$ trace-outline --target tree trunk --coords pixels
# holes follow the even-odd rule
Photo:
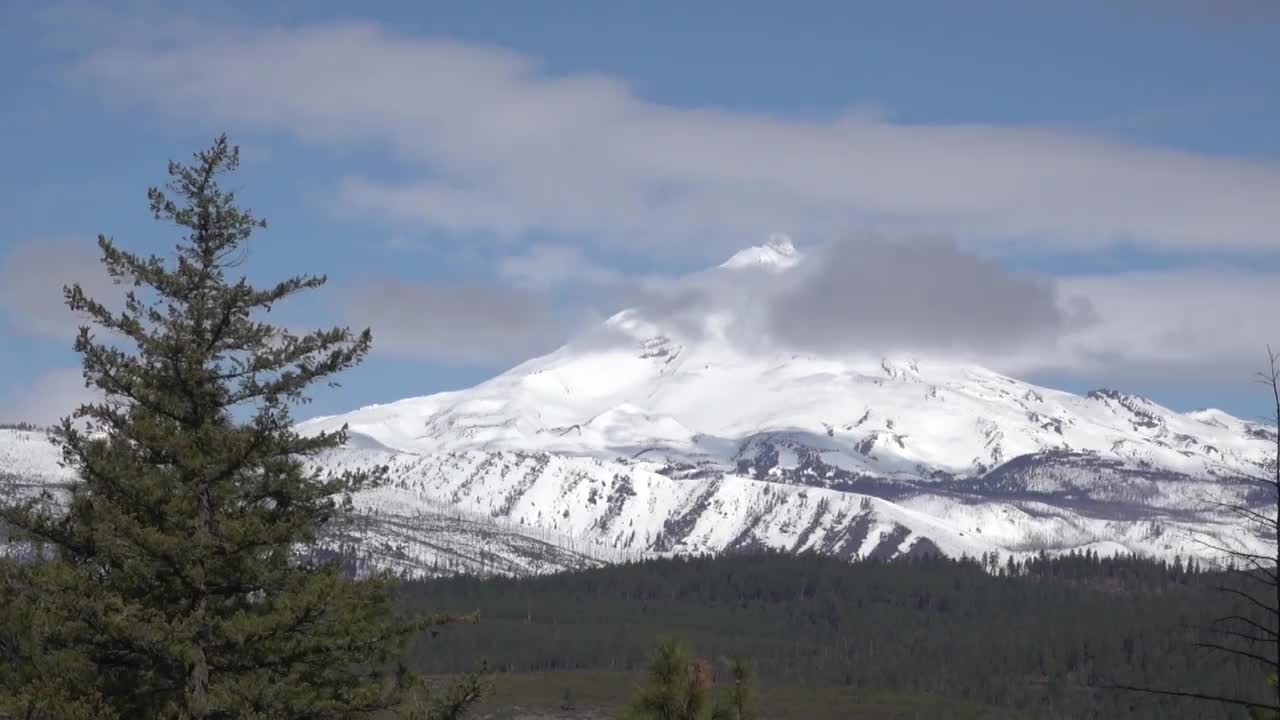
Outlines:
[[[188,711],[193,720],[202,720],[208,716],[209,708],[208,694],[209,690],[209,669],[203,629],[200,629],[191,656],[191,665],[188,681]],[[195,618],[198,626],[203,625],[207,599],[203,597],[198,600],[195,610]]]

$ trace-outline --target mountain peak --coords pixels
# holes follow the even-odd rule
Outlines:
[[[765,247],[785,256],[795,256],[797,251],[789,235],[782,233],[771,233]]]
[[[741,250],[719,266],[730,269],[750,267],[759,267],[776,271],[790,268],[799,262],[800,255],[789,236],[783,233],[772,233],[766,243]]]

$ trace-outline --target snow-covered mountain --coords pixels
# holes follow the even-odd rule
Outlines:
[[[498,572],[539,572],[660,553],[713,552],[761,546],[861,558],[937,550],[954,555],[1017,554],[1074,549],[1213,557],[1216,547],[1260,548],[1260,542],[1220,509],[1222,503],[1264,504],[1263,480],[1274,457],[1276,430],[1213,410],[1181,414],[1135,395],[1106,389],[1079,396],[1029,384],[970,364],[898,355],[815,356],[737,339],[728,330],[744,307],[735,301],[700,306],[695,319],[643,306],[617,313],[602,328],[468,390],[418,397],[303,422],[304,433],[349,427],[351,443],[322,461],[330,466],[388,466],[389,483],[356,499],[367,520],[332,542],[373,562],[415,573],[467,568]],[[704,273],[709,285],[746,286],[791,273],[805,261],[787,239],[776,237]],[[0,473],[56,479],[50,455],[31,434],[0,430]]]

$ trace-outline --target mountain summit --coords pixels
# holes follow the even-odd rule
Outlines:
[[[765,245],[751,247],[738,252],[719,266],[723,268],[760,267],[779,270],[791,268],[799,262],[800,256],[789,236],[781,233],[773,233]]]

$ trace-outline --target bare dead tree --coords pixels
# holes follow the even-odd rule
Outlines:
[[[1268,368],[1257,374],[1257,381],[1267,389],[1273,409],[1268,420],[1274,424],[1272,428],[1257,428],[1256,433],[1274,443],[1274,453],[1267,464],[1267,477],[1259,480],[1266,489],[1269,501],[1250,504],[1247,500],[1227,503],[1214,501],[1214,505],[1236,517],[1252,535],[1265,540],[1268,552],[1256,552],[1253,548],[1227,545],[1202,539],[1201,544],[1228,558],[1224,583],[1217,585],[1217,590],[1233,598],[1240,610],[1213,621],[1205,631],[1210,638],[1196,643],[1199,647],[1243,660],[1259,668],[1260,676],[1272,684],[1266,701],[1180,690],[1137,687],[1120,685],[1113,688],[1152,694],[1215,701],[1249,709],[1251,717],[1261,720],[1280,720],[1280,354],[1267,346]]]

